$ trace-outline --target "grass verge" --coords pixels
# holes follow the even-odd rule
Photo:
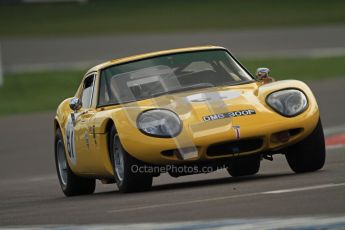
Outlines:
[[[9,74],[5,75],[4,84],[0,89],[0,115],[18,114],[19,113],[30,112],[51,111],[55,110],[60,102],[64,99],[73,95],[80,83],[83,73],[75,71],[67,71],[65,72],[43,72],[31,73]]]
[[[345,24],[345,0],[313,0],[300,0],[278,1],[272,0],[250,1],[220,0],[176,0],[172,1],[162,0],[140,1],[131,0],[123,1],[91,0],[86,4],[65,3],[55,4],[20,4],[0,5],[0,36],[65,35],[85,35],[119,33],[127,32],[136,33],[157,31],[162,32],[169,31],[222,30],[245,28],[254,28],[335,24]]]
[[[62,72],[40,72],[34,73],[6,74],[4,84],[0,89],[0,115],[6,115],[22,113],[47,111],[51,111],[55,110],[60,102],[65,98],[73,96],[80,82],[83,75],[83,71],[66,71]],[[313,80],[345,76],[345,68],[343,68],[345,61],[345,57],[335,57],[331,58],[319,58],[315,59],[303,58],[292,59],[282,58],[250,59],[241,59],[241,61],[253,74],[257,67],[269,67],[271,70],[271,75],[278,80],[287,79]]]
[[[256,67],[268,67],[271,71],[271,75],[278,80],[288,79],[309,80],[311,81],[314,80],[331,78],[343,76],[345,77],[345,70],[344,65],[345,61],[345,57],[342,56],[338,57],[312,58],[266,58],[248,59],[242,58],[240,60],[249,71],[255,75]]]

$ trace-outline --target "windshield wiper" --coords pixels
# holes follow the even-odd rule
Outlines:
[[[205,88],[214,87],[214,85],[209,83],[199,83],[201,84],[197,84],[185,86],[184,87],[171,90],[170,91],[160,92],[152,94],[152,97],[156,97],[162,95],[167,94],[180,92],[188,90],[198,89]]]

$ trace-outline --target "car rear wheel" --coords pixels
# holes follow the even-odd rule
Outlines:
[[[111,159],[114,171],[115,180],[120,192],[128,193],[126,192],[138,192],[147,190],[151,188],[153,179],[152,175],[141,171],[139,171],[139,167],[143,169],[144,163],[137,160],[128,154],[121,144],[119,136],[116,132],[115,128],[112,128],[110,138],[110,149]]]
[[[95,179],[91,179],[80,177],[74,174],[70,168],[67,161],[65,149],[61,131],[58,129],[55,136],[55,160],[56,168],[60,185],[63,192],[66,196],[71,196],[91,194],[95,191]]]
[[[260,155],[256,155],[252,156],[248,156],[234,159],[231,160],[227,169],[230,175],[233,177],[247,176],[256,174],[259,170],[260,166]]]
[[[320,169],[324,166],[325,160],[325,152],[326,154],[325,146],[325,142],[323,130],[321,120],[319,120],[318,124],[312,133],[306,138],[300,142],[283,150],[289,165],[292,170],[297,173],[310,172],[315,171]]]

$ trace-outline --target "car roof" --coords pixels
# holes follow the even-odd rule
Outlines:
[[[92,72],[98,71],[98,70],[106,68],[110,66],[118,64],[137,60],[158,56],[169,54],[179,53],[183,52],[198,51],[206,50],[219,49],[223,49],[225,50],[226,48],[219,46],[207,45],[209,46],[201,46],[182,48],[165,50],[135,55],[122,58],[114,59],[100,64],[96,66],[95,66],[87,71],[86,75]]]

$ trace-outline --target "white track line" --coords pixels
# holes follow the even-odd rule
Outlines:
[[[338,184],[328,184],[320,185],[305,187],[296,188],[280,190],[276,190],[272,191],[264,192],[261,194],[277,194],[286,193],[295,192],[304,191],[320,189],[336,187],[341,186],[345,186],[345,183],[340,183]]]
[[[226,219],[208,220],[192,221],[157,223],[118,224],[85,225],[58,225],[10,227],[0,227],[1,230],[45,230],[49,229],[62,230],[115,230],[121,229],[132,230],[149,230],[172,229],[176,229],[193,230],[197,229],[238,230],[258,230],[295,229],[344,229],[345,225],[345,217],[337,216],[339,217],[316,216],[311,217],[266,218],[235,219]]]
[[[254,59],[263,58],[314,58],[338,57],[344,56],[345,54],[345,47],[334,47],[332,48],[325,48],[303,49],[299,49],[281,50],[277,50],[266,52],[248,52],[238,53],[238,56],[244,58],[252,58]]]
[[[246,194],[227,196],[217,197],[205,199],[193,200],[180,202],[170,203],[165,203],[161,204],[144,206],[129,208],[120,209],[112,210],[109,211],[110,213],[125,212],[135,211],[149,209],[155,208],[168,207],[184,205],[199,203],[214,201],[218,201],[227,199],[240,198],[253,196],[262,194],[260,193],[248,193],[250,194]]]
[[[345,124],[336,126],[332,127],[329,127],[324,129],[324,133],[326,137],[336,134],[343,133],[345,133]]]
[[[328,145],[326,146],[326,150],[331,150],[336,149],[345,148],[345,144],[339,144],[335,145]]]
[[[312,190],[323,189],[336,187],[345,186],[345,183],[334,183],[332,184],[325,184],[313,186],[295,188],[280,190],[276,190],[261,192],[252,193],[237,195],[225,196],[202,199],[186,201],[171,203],[166,203],[154,205],[142,206],[134,207],[130,208],[118,209],[107,211],[110,213],[128,212],[135,211],[139,211],[143,210],[156,208],[171,207],[185,205],[201,203],[213,201],[218,201],[231,199],[249,197],[261,195],[265,195],[280,194],[285,193],[296,192]]]
[[[338,217],[315,216],[311,217],[268,218],[233,219],[222,219],[212,220],[190,221],[178,222],[156,223],[119,224],[84,225],[62,225],[40,226],[7,227],[0,227],[1,230],[43,230],[51,229],[60,230],[116,230],[120,229],[133,230],[149,230],[172,229],[176,229],[193,230],[197,229],[236,230],[258,230],[295,229],[344,229],[345,225],[345,218],[340,216]]]
[[[339,126],[329,127],[324,129],[324,132],[325,138],[329,137],[333,135],[345,133],[345,125],[337,125]],[[345,144],[340,144],[336,145],[328,145],[326,146],[326,150],[330,150],[344,148],[345,146]]]

